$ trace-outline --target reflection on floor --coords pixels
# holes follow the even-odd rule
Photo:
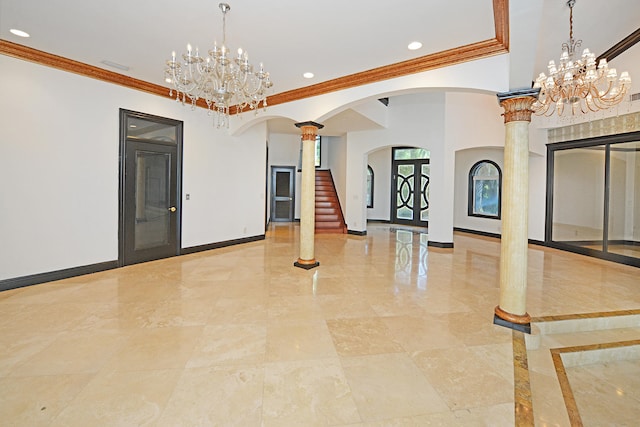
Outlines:
[[[608,252],[635,258],[640,258],[640,245],[634,244],[609,244],[607,248]],[[600,251],[602,251],[603,247],[602,242],[598,244],[581,244],[575,245],[583,247]],[[572,244],[571,242],[563,242],[565,243]]]
[[[316,256],[321,266],[309,271],[292,267],[298,255],[298,226],[280,223],[270,227],[265,240],[0,293],[0,413],[5,424],[23,426],[90,426],[136,425],[333,426],[515,425],[513,331],[492,324],[493,310],[498,301],[499,240],[456,233],[454,249],[427,248],[425,235],[415,230],[395,229],[383,224],[370,224],[367,235],[316,235]],[[528,310],[532,317],[638,309],[640,305],[639,269],[545,248],[530,246]],[[532,369],[533,413],[538,425],[569,425],[566,406],[560,401],[546,401],[537,394],[539,372]],[[637,405],[622,404],[582,414],[584,425],[613,417],[613,411],[637,418]],[[552,354],[529,351],[529,362],[547,366]],[[586,344],[572,341],[578,333],[565,333],[561,347]],[[639,339],[636,326],[624,332],[624,340]],[[627,395],[638,396],[636,382]],[[574,389],[578,409],[582,398]],[[633,367],[623,366],[624,372],[635,372]]]

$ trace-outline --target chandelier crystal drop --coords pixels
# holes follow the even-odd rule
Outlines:
[[[230,6],[225,3],[219,3],[223,16],[223,25],[222,46],[215,43],[207,55],[201,57],[197,46],[194,51],[191,46],[187,44],[187,52],[181,55],[181,60],[176,58],[176,52],[172,52],[171,60],[166,60],[165,81],[171,84],[170,97],[175,93],[176,99],[184,103],[191,102],[193,109],[201,98],[206,104],[209,111],[215,115],[214,120],[217,127],[229,127],[229,116],[231,107],[235,105],[237,114],[248,108],[257,111],[261,105],[265,110],[267,106],[267,92],[272,86],[268,72],[265,72],[262,62],[256,72],[249,61],[247,52],[241,49],[237,49],[237,55],[232,54],[226,44],[226,15],[230,10]]]
[[[581,46],[582,40],[573,40],[573,8],[576,0],[570,0],[566,3],[570,9],[570,31],[568,43],[563,43],[562,47],[563,51],[558,66],[552,59],[548,65],[548,76],[541,72],[534,84],[533,88],[540,88],[538,100],[533,104],[532,109],[538,115],[552,116],[556,112],[560,117],[568,113],[573,115],[609,109],[622,101],[631,85],[631,79],[627,71],[623,71],[618,78],[616,68],[609,68],[606,58],[601,58],[596,68],[596,56],[586,48],[580,57],[574,57],[576,50]]]

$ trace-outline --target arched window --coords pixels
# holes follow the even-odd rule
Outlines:
[[[499,167],[495,162],[488,160],[482,160],[473,165],[469,172],[468,201],[468,216],[475,216],[500,219],[501,211],[501,171]]]
[[[368,164],[367,169],[367,191],[366,196],[367,208],[373,208],[373,203],[374,181],[374,173],[372,168]]]

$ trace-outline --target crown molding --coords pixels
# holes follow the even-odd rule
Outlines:
[[[496,37],[494,38],[400,62],[349,75],[308,86],[268,96],[268,104],[272,106],[372,83],[418,73],[502,54],[508,53],[509,28],[508,11],[508,0],[493,0],[494,17]],[[174,98],[169,95],[169,88],[148,82],[56,55],[4,40],[0,39],[0,54],[20,59],[125,87],[168,98]],[[197,102],[198,107],[208,108],[202,99]],[[231,107],[231,114],[236,113],[236,107]]]

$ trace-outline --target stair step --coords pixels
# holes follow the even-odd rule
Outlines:
[[[343,224],[339,221],[323,221],[321,222],[317,222],[315,223],[315,227],[316,229],[327,228],[341,228]]]
[[[328,215],[337,214],[337,209],[334,207],[316,207],[315,212],[316,216],[321,215]]]
[[[315,219],[316,223],[321,222],[329,222],[338,221],[338,223],[340,219],[338,214],[337,213],[329,214],[318,214],[316,213]]]
[[[325,170],[321,171],[316,171],[315,184],[315,233],[326,233],[343,234],[347,232],[342,216],[339,200],[337,196],[332,176],[330,171]]]

